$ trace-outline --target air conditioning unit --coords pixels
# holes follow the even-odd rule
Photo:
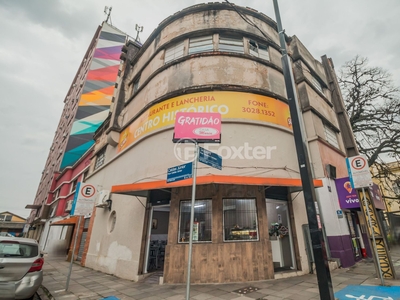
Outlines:
[[[67,202],[66,211],[71,211],[73,202],[73,200],[70,200]]]
[[[110,199],[110,191],[108,190],[101,190],[99,193],[98,197],[95,204],[96,207],[102,207],[102,208],[110,206],[108,205],[110,204],[106,201]]]

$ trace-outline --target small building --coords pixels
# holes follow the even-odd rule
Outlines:
[[[14,236],[21,236],[23,235],[23,231],[26,224],[26,219],[19,216],[8,211],[5,211],[0,213],[0,235],[3,235],[10,234]]]

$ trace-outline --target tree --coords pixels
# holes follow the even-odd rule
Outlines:
[[[394,85],[391,74],[379,67],[372,67],[367,64],[369,59],[357,56],[350,61],[346,62],[339,72],[339,81],[342,91],[346,108],[354,134],[357,145],[360,152],[368,157],[369,166],[373,166],[377,171],[373,172],[373,176],[384,181],[391,180],[399,181],[399,174],[393,173],[388,161],[400,163],[400,88]]]

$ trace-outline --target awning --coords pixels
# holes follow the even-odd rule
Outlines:
[[[275,186],[302,187],[301,179],[280,178],[253,177],[241,176],[215,175],[208,175],[204,176],[198,176],[196,179],[196,185],[217,184],[229,184],[267,186]],[[192,178],[183,180],[171,183],[166,183],[166,180],[162,180],[146,182],[141,182],[129,184],[116,185],[112,186],[111,191],[112,193],[123,194],[127,194],[137,196],[143,196],[143,193],[150,190],[176,188],[174,187],[192,186]],[[322,187],[323,184],[322,180],[314,179],[314,187]]]
[[[73,225],[77,224],[80,216],[72,216],[72,217],[65,219],[54,222],[51,224],[50,225],[50,226],[57,225]]]
[[[25,209],[37,209],[41,207],[42,205],[29,204],[25,206]]]

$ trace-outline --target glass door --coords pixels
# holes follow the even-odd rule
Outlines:
[[[294,255],[292,237],[288,207],[287,201],[281,201],[269,199],[266,199],[266,203],[267,217],[269,229],[269,233],[271,244],[274,267],[275,272],[289,270],[296,269]]]
[[[355,214],[351,212],[346,212],[346,217],[349,228],[350,235],[352,247],[355,259],[358,260],[361,258],[361,250],[359,237],[357,225],[356,218]]]

